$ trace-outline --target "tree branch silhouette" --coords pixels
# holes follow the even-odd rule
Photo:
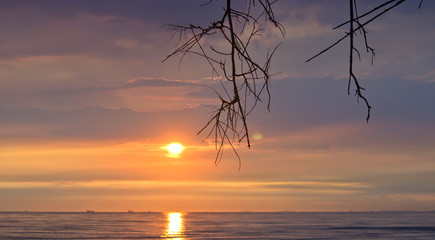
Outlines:
[[[350,88],[353,81],[356,88],[355,93],[357,100],[362,99],[367,107],[367,114],[366,121],[369,121],[372,106],[369,103],[367,99],[362,92],[366,89],[362,87],[353,70],[354,62],[354,53],[357,53],[359,59],[361,59],[359,51],[355,43],[355,37],[359,31],[364,40],[365,48],[367,52],[371,54],[371,63],[373,64],[376,50],[368,45],[367,34],[365,27],[376,19],[390,11],[407,0],[392,0],[386,1],[378,5],[377,6],[361,15],[358,15],[358,8],[356,4],[356,0],[349,0],[349,20],[344,22],[333,28],[333,29],[337,29],[348,24],[349,26],[349,31],[345,33],[345,35],[329,46],[305,61],[308,62],[318,57],[336,46],[345,39],[349,38],[349,65],[348,88],[348,94],[350,94]],[[418,8],[420,8],[424,0],[420,0]]]
[[[192,24],[188,26],[168,25],[169,30],[174,31],[172,38],[178,37],[175,51],[168,55],[163,61],[176,57],[180,57],[180,64],[186,55],[196,55],[204,58],[211,67],[213,73],[223,78],[225,82],[221,83],[225,96],[214,90],[220,101],[220,106],[215,109],[207,123],[197,134],[206,133],[206,139],[213,137],[217,151],[215,164],[219,163],[222,158],[225,145],[229,145],[239,160],[239,170],[241,166],[240,157],[235,148],[244,141],[249,149],[251,144],[247,118],[256,105],[265,98],[267,102],[267,108],[270,109],[270,93],[269,88],[271,73],[269,72],[271,59],[278,46],[267,53],[266,58],[263,65],[251,56],[250,44],[254,38],[260,36],[263,30],[260,25],[260,19],[264,16],[264,22],[271,22],[284,36],[284,29],[280,23],[276,21],[272,9],[273,2],[266,0],[249,0],[246,10],[242,11],[234,9],[231,4],[232,0],[227,0],[223,15],[218,21],[214,21],[206,27],[197,26]],[[218,49],[213,46],[206,46],[203,42],[211,35],[216,35],[225,41],[227,49]],[[256,16],[251,12],[255,8],[260,9],[260,13]]]

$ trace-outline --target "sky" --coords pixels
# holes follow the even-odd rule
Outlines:
[[[426,0],[418,10],[419,0],[409,0],[367,27],[369,43],[377,53],[372,66],[370,56],[361,49],[361,61],[356,61],[355,72],[373,109],[370,121],[366,123],[366,106],[354,96],[347,94],[348,45],[344,42],[311,62],[306,60],[344,35],[346,29],[331,29],[347,19],[347,0],[326,1],[279,1],[274,5],[275,17],[285,28],[285,38],[270,24],[265,25],[261,36],[253,41],[253,55],[260,60],[277,44],[281,44],[272,59],[271,72],[276,73],[271,81],[271,110],[261,103],[247,119],[253,137],[251,150],[243,143],[236,147],[242,161],[240,171],[237,157],[226,147],[221,163],[214,165],[216,151],[212,142],[197,134],[219,102],[211,88],[219,88],[221,81],[204,61],[196,56],[187,56],[182,62],[177,58],[161,61],[175,49],[176,42],[166,24],[205,26],[221,17],[226,2],[219,0],[201,7],[206,1],[77,0],[72,1],[38,0],[1,0],[0,9],[0,211],[128,211],[349,211],[370,211],[433,210],[435,206],[435,50],[435,2]],[[169,154],[165,148],[170,142],[179,142],[186,148],[177,156]],[[360,12],[372,9],[379,1],[358,1]],[[222,39],[210,38],[206,43],[222,46]],[[243,10],[241,0],[236,7]]]

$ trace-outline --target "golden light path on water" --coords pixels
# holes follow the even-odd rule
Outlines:
[[[166,229],[165,235],[163,237],[167,239],[178,240],[183,240],[184,227],[183,222],[182,213],[176,212],[170,212],[167,217],[168,223]]]

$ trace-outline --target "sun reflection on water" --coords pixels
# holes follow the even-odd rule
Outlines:
[[[163,237],[167,239],[178,240],[183,240],[184,227],[183,222],[182,213],[176,212],[170,212],[167,217],[168,223],[166,229],[165,235]]]

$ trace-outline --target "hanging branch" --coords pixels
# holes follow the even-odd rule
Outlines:
[[[264,64],[260,64],[257,60],[251,57],[250,44],[254,38],[260,36],[263,30],[260,26],[260,18],[264,16],[270,22],[284,34],[284,29],[275,19],[272,9],[273,2],[266,0],[249,0],[246,11],[240,11],[232,8],[231,0],[227,0],[223,16],[217,21],[213,22],[207,27],[192,25],[186,26],[168,25],[169,29],[174,32],[172,37],[178,37],[175,51],[168,55],[163,61],[180,56],[180,65],[186,55],[196,55],[206,60],[212,69],[212,73],[222,77],[225,81],[221,83],[225,96],[214,90],[220,101],[220,105],[211,115],[210,119],[197,134],[206,133],[206,139],[213,138],[217,151],[215,165],[221,161],[225,145],[229,144],[239,161],[239,170],[241,163],[236,148],[241,142],[245,142],[249,149],[251,146],[247,117],[256,105],[265,97],[267,101],[267,106],[269,110],[270,102],[269,84],[271,75],[269,71],[271,59],[277,47],[267,54]],[[219,37],[225,41],[227,49],[218,49],[212,45],[207,47],[205,43],[208,37],[213,35]],[[259,2],[260,13],[256,16],[251,12],[256,6],[255,2]]]
[[[364,27],[379,17],[390,11],[407,0],[390,0],[382,3],[361,15],[358,15],[356,0],[349,0],[349,7],[350,13],[349,20],[333,28],[333,29],[337,29],[349,23],[349,32],[345,33],[345,35],[329,46],[305,61],[308,62],[318,57],[337,45],[344,40],[348,38],[349,40],[349,66],[348,89],[348,94],[350,94],[350,87],[352,82],[356,85],[355,94],[358,100],[361,99],[365,102],[367,109],[367,114],[366,121],[368,122],[370,118],[370,110],[372,108],[367,99],[361,92],[366,89],[361,86],[353,70],[354,61],[354,53],[357,53],[359,60],[360,58],[360,54],[357,47],[355,45],[355,40],[354,36],[359,32],[363,38],[366,51],[371,54],[371,61],[372,65],[375,55],[375,49],[368,45],[367,32]],[[421,0],[418,7],[420,8],[423,0]]]
[[[365,40],[366,47],[367,51],[371,50],[372,52],[372,56],[374,56],[374,49],[368,46],[367,43],[366,32],[364,28],[359,22],[355,16],[356,8],[354,0],[349,0],[350,4],[350,18],[349,27],[350,37],[349,43],[350,47],[349,52],[350,52],[349,59],[349,66],[348,89],[348,94],[350,94],[350,87],[352,80],[356,86],[355,95],[359,98],[363,99],[365,102],[368,110],[366,120],[368,122],[370,117],[370,113],[371,107],[366,98],[362,93],[361,90],[365,90],[365,89],[361,87],[353,71],[353,56],[354,50],[358,55],[360,59],[360,55],[359,52],[356,47],[355,49],[354,42],[354,23],[357,23],[360,27],[361,25],[360,29],[363,33]]]

